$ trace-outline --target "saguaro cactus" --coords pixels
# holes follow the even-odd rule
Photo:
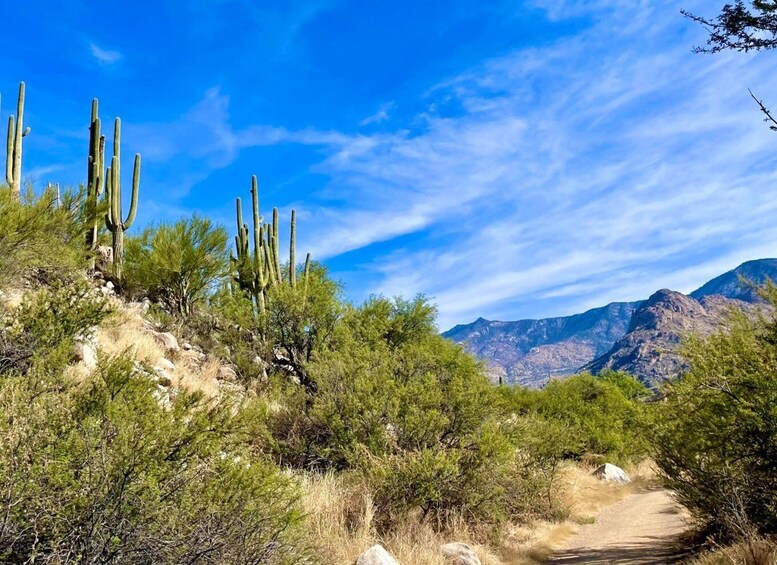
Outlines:
[[[273,208],[272,224],[266,225],[259,213],[259,197],[257,180],[255,175],[252,179],[253,253],[251,253],[249,238],[249,226],[243,222],[242,205],[240,197],[236,199],[237,234],[235,240],[237,257],[233,255],[232,260],[234,274],[233,278],[239,288],[250,293],[261,313],[265,311],[267,290],[272,286],[287,282],[292,286],[296,286],[296,265],[295,261],[296,231],[296,211],[292,210],[291,224],[288,277],[284,280],[279,254],[279,212],[277,208]],[[310,254],[307,254],[304,275],[306,281],[310,268]]]
[[[31,127],[24,128],[25,82],[20,83],[17,105],[17,113],[15,118],[13,115],[9,116],[7,139],[6,179],[12,193],[17,200],[20,199],[21,189],[22,149],[22,139],[30,133]]]
[[[120,137],[121,123],[120,119],[116,117],[114,131],[113,154],[110,166],[106,173],[106,198],[108,202],[108,211],[105,218],[106,227],[112,234],[113,262],[113,275],[120,284],[123,278],[123,254],[124,232],[130,228],[136,217],[140,175],[141,155],[135,154],[130,209],[126,220],[122,220],[122,202],[120,168]]]
[[[98,101],[95,97],[92,102],[91,118],[89,129],[90,133],[87,178],[87,186],[86,205],[88,217],[88,226],[86,234],[86,244],[87,252],[92,253],[96,250],[98,236],[99,222],[97,215],[99,196],[103,194],[104,186],[105,156],[105,137],[101,135],[101,123],[98,113]],[[91,269],[95,269],[93,256],[90,260]]]

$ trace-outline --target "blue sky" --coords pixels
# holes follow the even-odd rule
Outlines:
[[[745,260],[777,255],[777,135],[768,130],[747,92],[748,87],[777,108],[777,56],[771,53],[694,55],[690,48],[705,41],[704,30],[679,15],[680,7],[711,16],[719,10],[718,2],[645,0],[341,1],[170,0],[110,2],[24,0],[5,6],[0,65],[3,122],[12,108],[19,79],[27,82],[27,122],[34,130],[25,141],[25,172],[39,187],[50,181],[74,185],[84,180],[90,98],[99,97],[104,124],[117,114],[123,118],[124,173],[130,175],[132,153],[144,155],[138,223],[173,220],[197,210],[232,228],[234,197],[247,197],[252,173],[260,177],[263,207],[279,206],[286,219],[293,206],[299,213],[299,246],[327,264],[353,301],[378,293],[409,296],[424,292],[439,304],[441,329],[478,318],[511,319],[571,314],[612,301],[642,299],[661,286],[687,292]]]

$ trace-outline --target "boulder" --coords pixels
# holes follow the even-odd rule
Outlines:
[[[602,480],[610,482],[627,483],[631,483],[630,479],[623,469],[615,465],[609,463],[605,463],[596,469],[593,474]]]
[[[232,367],[226,366],[219,367],[216,378],[220,381],[234,382],[238,380],[238,376],[236,372]]]
[[[169,332],[155,332],[154,336],[157,340],[164,348],[167,352],[176,352],[181,351],[177,340],[173,334]]]
[[[172,379],[167,371],[158,367],[154,367],[154,373],[155,379],[159,386],[166,388],[172,386]]]
[[[395,558],[386,550],[381,545],[376,544],[361,554],[356,561],[356,565],[399,565]]]
[[[99,271],[108,272],[113,262],[113,251],[112,247],[108,246],[98,246],[97,250],[96,261],[96,267]]]
[[[443,554],[449,562],[455,565],[482,565],[479,557],[475,551],[468,545],[460,542],[455,542],[442,545],[441,550]]]
[[[74,360],[82,362],[88,370],[93,370],[97,368],[98,363],[96,346],[93,340],[87,339],[79,339],[74,343],[73,350],[73,356]]]
[[[174,363],[168,359],[163,358],[158,361],[157,367],[170,372],[175,371],[176,367]]]

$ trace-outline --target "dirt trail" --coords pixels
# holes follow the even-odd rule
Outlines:
[[[666,490],[657,488],[634,494],[603,511],[594,524],[581,526],[577,534],[572,538],[548,560],[548,564],[609,564],[640,565],[674,563],[683,556],[678,541],[679,536],[689,528],[686,515]]]

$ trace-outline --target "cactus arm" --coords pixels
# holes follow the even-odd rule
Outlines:
[[[23,121],[25,94],[25,83],[21,81],[20,85],[17,105],[16,130],[14,144],[14,162],[13,166],[14,185],[14,189],[19,195],[21,181],[22,159],[22,138],[26,135],[24,130]]]
[[[261,228],[261,220],[259,214],[259,195],[257,178],[254,174],[252,177],[252,186],[251,190],[252,198],[252,202],[253,224],[254,228],[253,232],[254,246],[254,255],[255,263],[257,263],[257,268],[260,261],[260,256],[259,251],[261,235],[260,236]]]
[[[123,222],[124,226],[124,229],[129,229],[135,220],[137,209],[140,177],[141,159],[140,154],[136,154],[135,158],[133,171],[130,210],[127,219]]]
[[[289,280],[292,287],[296,286],[296,269],[295,254],[296,232],[296,211],[292,209],[291,214],[290,237],[290,249],[289,272]]]
[[[111,161],[110,174],[111,184],[109,194],[109,199],[112,228],[112,232],[121,226],[121,216],[122,218],[121,201],[120,184],[118,164],[118,158],[114,155]]]
[[[102,175],[102,173],[105,169],[105,136],[101,135],[99,138],[98,157],[98,167],[99,175]],[[98,176],[97,187],[97,196],[102,195],[105,189],[105,178]]]
[[[13,184],[13,151],[15,124],[15,119],[13,115],[10,115],[8,121],[7,144],[6,176],[6,181],[10,188]]]
[[[242,206],[241,198],[237,197],[236,200],[236,208],[237,230],[239,235],[242,234],[243,221]]]
[[[280,262],[279,245],[279,212],[278,208],[273,208],[273,214],[272,235],[271,242],[272,252],[275,264],[274,266],[277,279],[279,285],[282,281],[282,271]]]
[[[112,204],[113,200],[112,193],[113,190],[112,185],[112,172],[110,166],[106,170],[106,181],[105,200],[107,204],[107,210],[105,216],[106,227],[112,232],[115,230],[115,222],[112,213]]]

